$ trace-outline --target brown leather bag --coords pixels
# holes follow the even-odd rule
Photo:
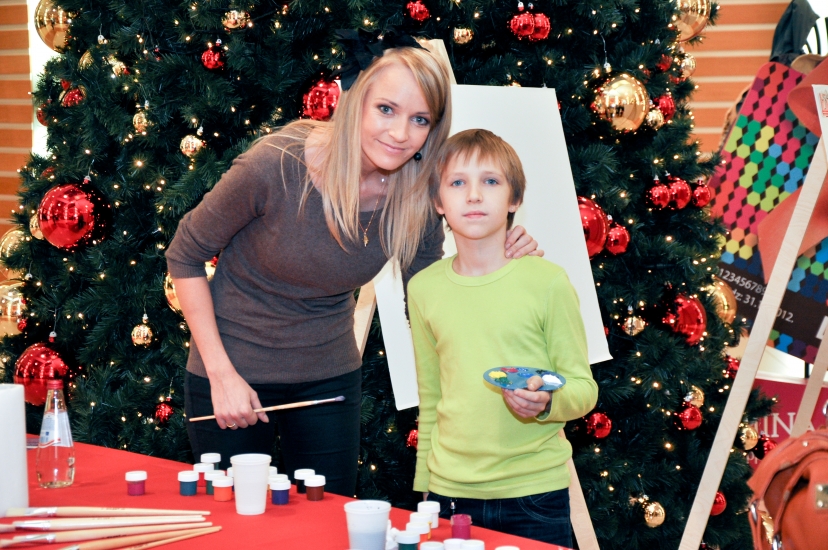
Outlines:
[[[828,430],[820,429],[782,442],[763,459],[748,483],[754,494],[749,505],[749,520],[753,535],[754,547],[758,550],[814,550],[828,547]],[[773,533],[767,533],[763,528],[762,501],[772,519]]]

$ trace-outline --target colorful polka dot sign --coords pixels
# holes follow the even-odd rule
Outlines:
[[[721,218],[729,231],[720,262],[720,277],[732,287],[738,303],[737,315],[753,322],[766,284],[760,252],[759,224],[779,205],[802,186],[818,143],[818,137],[801,124],[787,105],[787,95],[805,76],[779,63],[768,63],[760,69],[743,103],[721,153],[723,163],[709,183],[715,194],[711,214]],[[810,362],[814,361],[820,340],[816,336],[828,319],[828,282],[825,277],[825,266],[828,261],[828,238],[807,250],[798,258],[768,344],[780,350]]]

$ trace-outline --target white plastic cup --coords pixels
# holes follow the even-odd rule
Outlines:
[[[463,543],[466,541],[463,539],[449,538],[451,539],[445,539],[443,542],[445,550],[461,550],[463,547]]]
[[[419,544],[419,550],[444,550],[445,548],[444,543],[437,541],[426,541]]]
[[[439,524],[440,503],[436,501],[423,501],[418,503],[417,512],[430,514],[432,515],[431,524],[432,529],[438,528]]]
[[[349,547],[353,549],[366,550],[385,550],[387,526],[391,507],[389,502],[374,500],[359,500],[346,503],[344,507],[346,516],[349,539]]]
[[[264,513],[267,499],[269,465],[271,460],[270,455],[253,453],[232,456],[230,460],[233,465],[233,472],[236,510],[238,515],[259,515]]]
[[[461,545],[462,550],[485,550],[485,545],[484,541],[480,540],[472,539],[464,540],[462,546]]]

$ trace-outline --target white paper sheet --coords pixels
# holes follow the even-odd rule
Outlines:
[[[28,507],[28,484],[26,446],[26,435],[24,393],[23,385],[11,384],[0,384],[0,450],[0,513],[0,517],[4,516],[7,509],[14,507]]]

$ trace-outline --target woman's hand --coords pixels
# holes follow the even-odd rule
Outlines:
[[[538,243],[528,234],[523,226],[518,225],[507,231],[505,246],[506,250],[505,255],[508,258],[512,258],[517,259],[526,255],[531,255],[540,257],[544,257],[544,251],[538,249]]]
[[[259,420],[268,423],[269,419],[265,412],[254,413],[252,409],[263,408],[256,393],[231,365],[229,369],[221,369],[221,373],[210,378],[211,395],[216,421],[222,429],[228,428],[232,429],[245,428],[254,424]]]
[[[506,403],[514,413],[523,418],[533,418],[545,410],[547,405],[551,399],[551,394],[546,391],[537,391],[537,389],[543,386],[543,380],[538,376],[532,376],[527,382],[527,389],[503,390],[504,399]]]

